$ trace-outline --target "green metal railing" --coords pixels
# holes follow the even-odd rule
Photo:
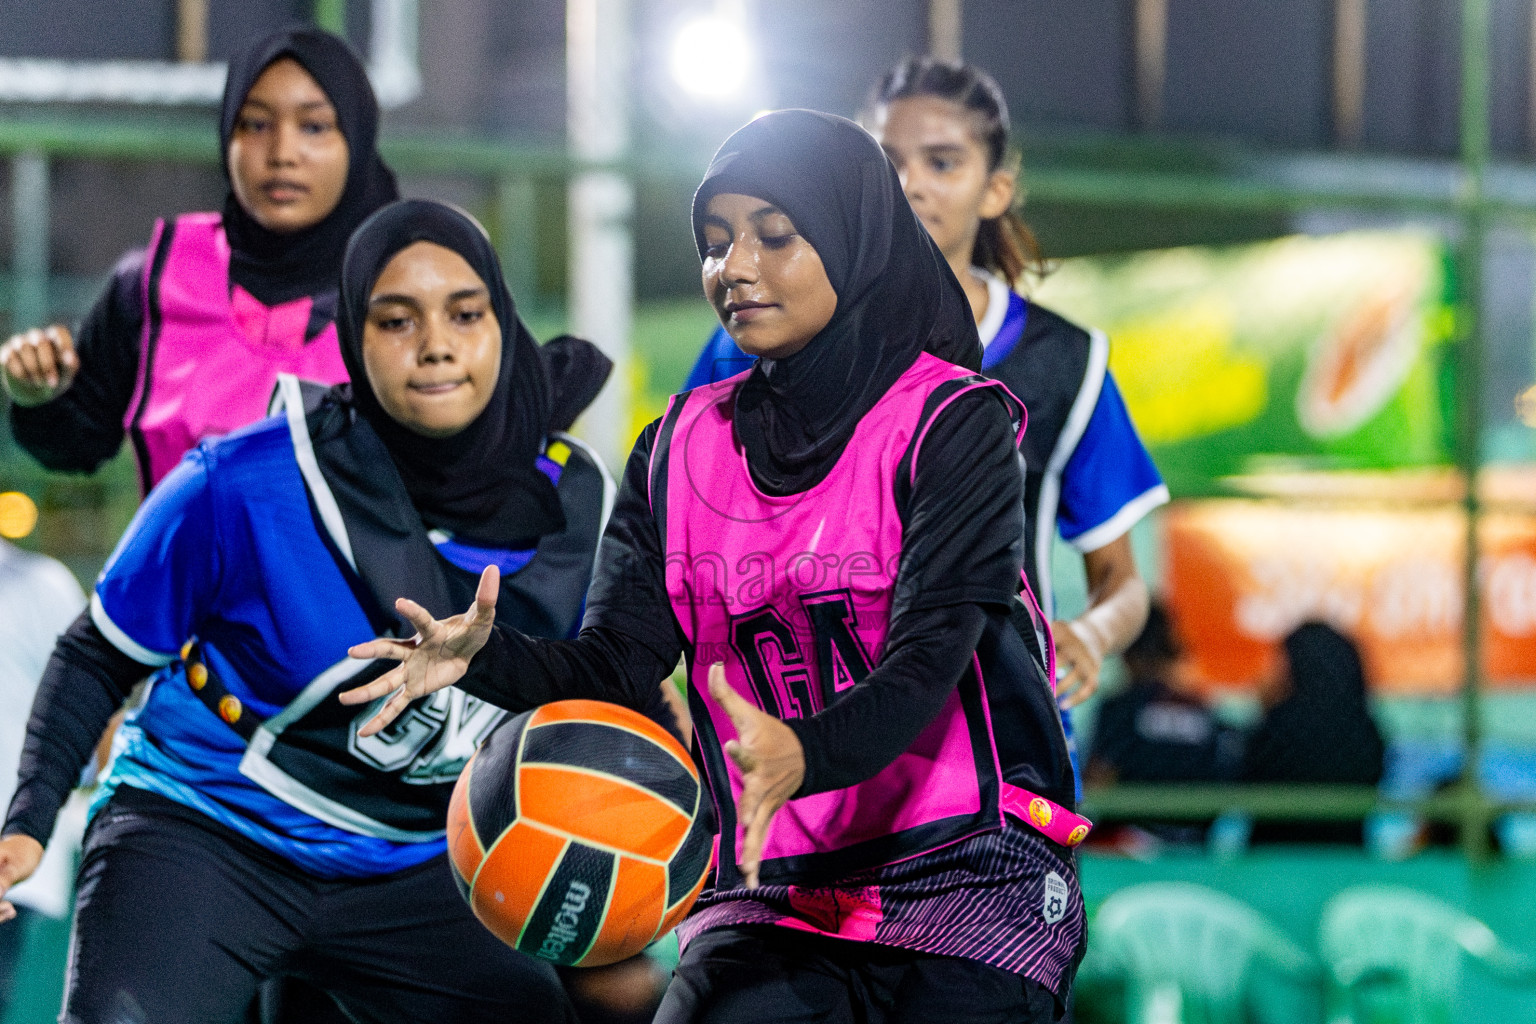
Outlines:
[[[1430,821],[1461,825],[1474,817],[1482,831],[1501,813],[1528,813],[1536,809],[1536,801],[1494,801],[1478,786],[1455,785],[1427,798],[1399,799],[1384,796],[1377,787],[1346,785],[1306,785],[1134,784],[1124,783],[1087,792],[1084,801],[1084,813],[1116,819],[1135,818],[1206,819],[1234,811],[1267,820],[1358,820],[1376,812],[1410,812]]]

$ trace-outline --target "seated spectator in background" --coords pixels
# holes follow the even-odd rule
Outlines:
[[[1368,707],[1362,663],[1355,643],[1330,626],[1315,622],[1302,625],[1283,640],[1283,658],[1272,684],[1259,694],[1267,711],[1249,738],[1244,760],[1243,779],[1248,782],[1263,783],[1378,785],[1383,775],[1385,746]],[[1360,822],[1269,822],[1256,826],[1253,841],[1361,843],[1362,831]]]
[[[1119,782],[1208,782],[1235,778],[1240,764],[1240,744],[1235,733],[1222,727],[1203,702],[1180,685],[1180,664],[1183,656],[1165,607],[1154,601],[1143,631],[1122,655],[1130,679],[1127,688],[1105,700],[1099,712],[1086,779],[1091,786]]]
[[[1183,684],[1183,654],[1164,606],[1154,601],[1142,632],[1122,655],[1130,685],[1104,701],[1098,716],[1085,780],[1090,786],[1117,783],[1216,782],[1235,778],[1241,765],[1241,737],[1235,730],[1222,726],[1204,703]],[[1152,854],[1161,844],[1198,844],[1203,843],[1209,820],[1162,820],[1131,823],[1099,820],[1096,845],[1139,857]]]

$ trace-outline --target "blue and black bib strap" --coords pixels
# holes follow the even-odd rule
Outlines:
[[[205,706],[245,740],[249,742],[266,718],[249,708],[225,686],[208,665],[198,641],[194,638],[185,643],[180,653],[185,664],[185,677],[191,690]]]

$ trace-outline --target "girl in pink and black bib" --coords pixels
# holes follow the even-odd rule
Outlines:
[[[106,290],[74,334],[60,325],[15,335],[0,350],[0,377],[13,398],[12,425],[17,442],[49,469],[89,473],[117,453],[126,434],[132,444],[142,488],[147,493],[196,443],[265,417],[279,373],[330,385],[347,380],[334,325],[337,279],[347,239],[368,215],[397,197],[396,180],[375,149],[379,112],[363,65],[345,41],[319,30],[297,27],[264,37],[231,60],[220,120],[220,149],[230,190],[222,213],[196,212],[157,222],[147,249],[130,252],[120,261]]]
[[[396,693],[363,732],[381,728],[418,695],[452,683],[510,710],[581,696],[641,707],[683,655],[687,664],[696,756],[711,791],[719,839],[713,876],[681,930],[683,957],[657,1019],[665,1024],[797,1021],[1050,1021],[1057,1016],[1084,944],[1084,917],[1072,849],[1089,828],[1074,812],[1071,770],[1050,687],[1049,637],[1021,572],[1023,479],[1016,447],[1025,412],[1003,386],[978,375],[981,348],[963,291],[904,198],[895,171],[870,135],[850,121],[811,111],[782,111],[752,121],[720,148],[694,200],[693,219],[706,292],[735,341],[758,360],[747,373],[679,395],[637,441],[602,545],[582,631],[575,641],[544,641],[492,626],[495,590],[489,577],[466,614],[437,621],[406,601],[399,606],[421,633],[421,643],[381,640],[353,649],[354,657],[396,657],[406,664],[341,698],[350,704]]]

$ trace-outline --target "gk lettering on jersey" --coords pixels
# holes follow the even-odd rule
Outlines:
[[[747,612],[731,616],[731,648],[744,667],[760,707],[782,719],[810,717],[833,703],[840,695],[868,676],[876,662],[858,635],[858,619],[854,593],[846,589],[801,594],[798,607],[789,617],[771,605],[764,605]]]
[[[375,702],[353,720],[348,745],[352,755],[382,772],[398,773],[403,782],[419,785],[431,785],[455,780],[479,745],[506,714],[503,710],[471,696],[456,688],[442,689],[415,702],[385,730],[366,738],[358,736],[358,729],[376,713],[380,702]]]

